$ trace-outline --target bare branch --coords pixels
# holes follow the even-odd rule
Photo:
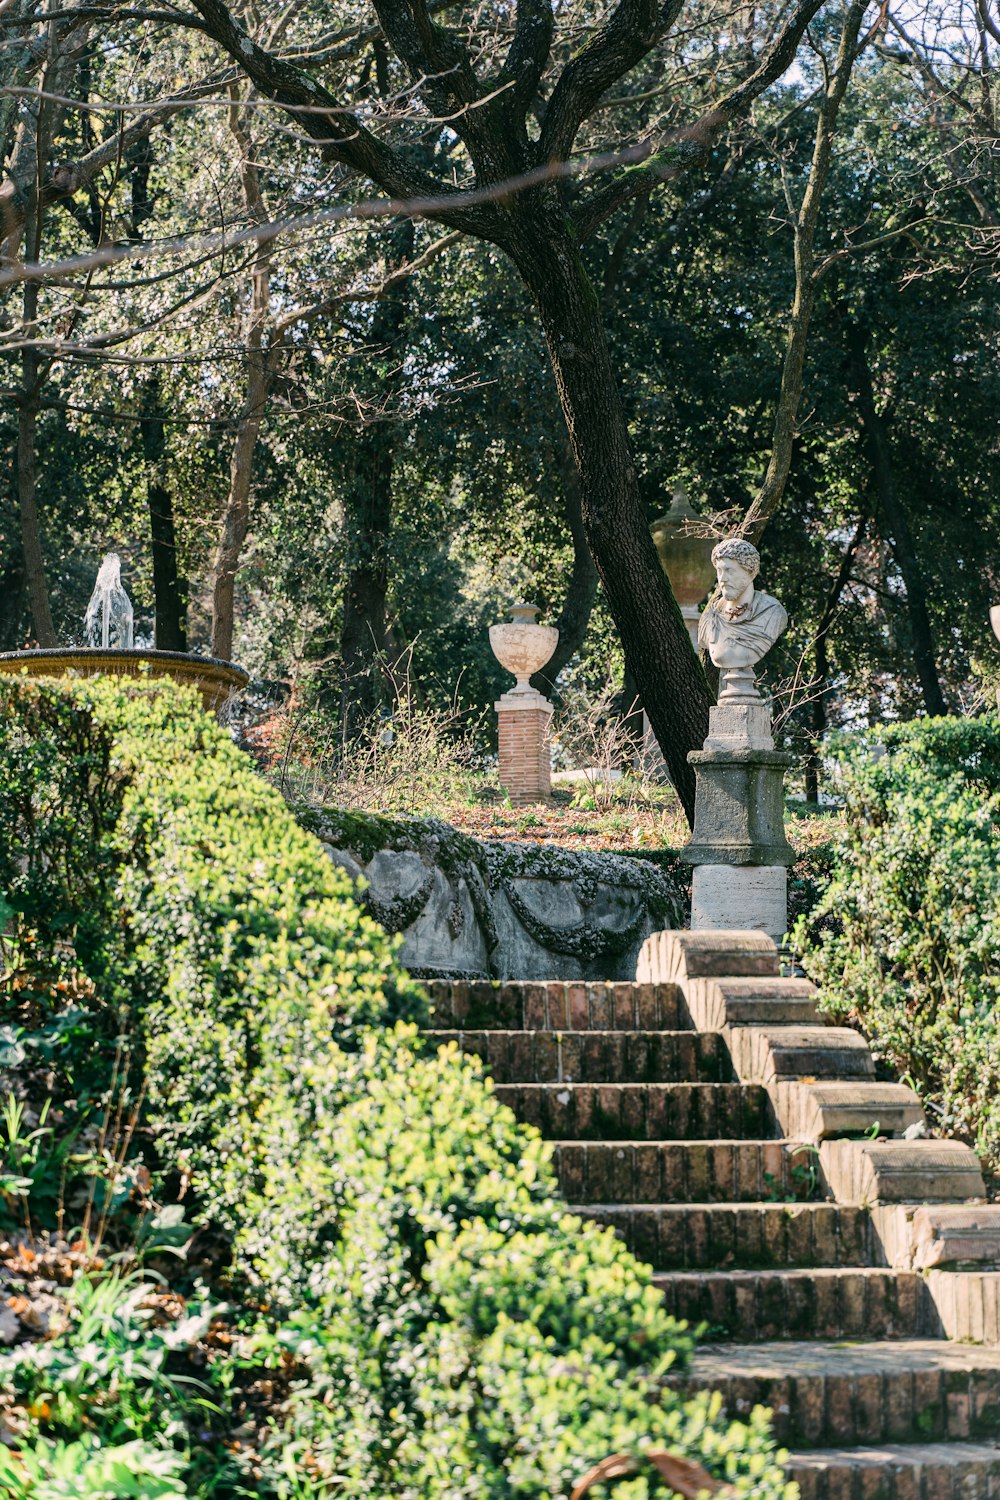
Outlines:
[[[1000,28],[990,13],[988,0],[977,0],[977,6],[979,15],[983,28],[992,36],[994,40],[1000,43]]]
[[[746,112],[761,93],[781,76],[794,58],[796,47],[809,21],[824,0],[804,0],[755,71],[695,122],[656,142],[650,137],[631,150],[630,163],[647,162],[645,167],[631,166],[626,175],[583,200],[574,214],[580,238],[587,238],[610,214],[658,185],[675,180],[693,167],[704,165],[723,130],[733,119]]]

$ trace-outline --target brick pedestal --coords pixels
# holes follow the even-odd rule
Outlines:
[[[503,695],[494,705],[498,715],[499,737],[499,775],[501,783],[515,805],[528,804],[547,799],[551,794],[550,726],[552,707],[542,695],[532,688],[526,692],[512,691]]]

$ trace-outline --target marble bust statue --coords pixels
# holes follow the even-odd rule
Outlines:
[[[731,538],[718,542],[711,555],[717,573],[718,588],[699,619],[698,647],[706,651],[721,675],[720,701],[738,699],[760,699],[754,684],[754,669],[787,625],[787,612],[776,598],[755,589],[754,582],[760,566],[759,552],[751,543],[740,538]]]

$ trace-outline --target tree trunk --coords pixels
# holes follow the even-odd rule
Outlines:
[[[250,304],[245,341],[247,380],[245,399],[236,426],[230,466],[230,484],[221,522],[214,566],[211,649],[214,656],[229,660],[233,652],[235,579],[249,527],[253,457],[270,390],[272,371],[264,338],[270,312],[270,266],[272,241],[262,238],[252,271]],[[252,146],[242,129],[238,106],[234,103],[228,123],[241,151],[240,171],[245,201],[250,219],[259,225],[268,222]]]
[[[928,714],[937,716],[945,714],[947,709],[939,678],[924,579],[908,517],[897,490],[886,423],[876,407],[872,377],[862,330],[852,323],[847,330],[850,380],[856,395],[865,444],[872,469],[879,506],[905,586],[913,644],[914,660]]]
[[[165,447],[164,422],[158,413],[161,397],[159,382],[154,379],[146,390],[145,409],[139,425],[144,457],[147,465],[147,500],[149,512],[154,599],[154,643],[157,649],[183,652],[187,651],[186,628],[186,585],[179,573],[172,494],[163,482],[161,467]]]
[[[823,195],[830,168],[839,113],[850,79],[867,0],[852,0],[844,19],[835,65],[829,70],[817,119],[813,153],[805,191],[797,209],[792,201],[790,186],[786,181],[787,204],[793,221],[795,286],[786,339],[786,347],[774,421],[771,452],[765,477],[741,524],[740,534],[758,544],[768,522],[782,500],[790,472],[796,436],[810,326],[816,301],[818,277],[815,256],[815,241]]]
[[[381,387],[387,419],[366,426],[353,438],[351,474],[344,496],[345,576],[341,640],[343,721],[349,734],[376,711],[383,700],[386,617],[395,437],[393,407],[398,399],[402,385],[411,282],[409,275],[393,276],[412,259],[415,237],[413,221],[403,218],[392,227],[386,263],[386,287],[377,304],[370,335],[373,357],[386,368]]]
[[[575,246],[556,212],[544,213],[540,206],[535,216],[525,213],[511,236],[509,250],[533,296],[540,315],[581,482],[583,522],[587,538],[622,644],[669,772],[690,822],[693,818],[695,778],[686,754],[706,738],[711,699],[706,679],[692,648],[687,628],[658,561],[638,493],[636,468],[597,298]],[[533,216],[538,233],[528,228]]]
[[[56,647],[58,643],[52,618],[37,500],[37,464],[36,441],[41,379],[36,351],[30,347],[23,350],[21,358],[22,386],[18,405],[17,484],[24,571],[29,601],[33,637],[40,647]],[[25,288],[24,303],[25,329],[30,330],[33,326],[37,301],[37,285],[29,283]]]

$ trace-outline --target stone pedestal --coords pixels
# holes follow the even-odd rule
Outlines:
[[[691,840],[680,855],[688,864],[769,865],[786,866],[794,861],[794,853],[784,834],[783,780],[786,769],[794,763],[794,756],[783,752],[748,749],[690,751],[688,760],[697,770],[695,820]]]
[[[546,800],[551,795],[551,755],[550,726],[552,707],[546,698],[530,687],[508,691],[494,704],[498,717],[499,745],[499,778],[512,803],[520,805]]]
[[[711,709],[709,733],[703,750],[690,753],[688,759],[696,768],[697,781],[694,830],[689,844],[681,851],[681,859],[694,866],[691,929],[761,930],[777,940],[787,929],[787,867],[796,857],[784,834],[783,776],[795,757],[773,749],[769,706],[759,701],[725,703]]]
[[[787,928],[787,872],[784,866],[769,865],[759,866],[720,864],[697,865],[693,870],[691,930],[726,930],[761,931],[778,941]]]

